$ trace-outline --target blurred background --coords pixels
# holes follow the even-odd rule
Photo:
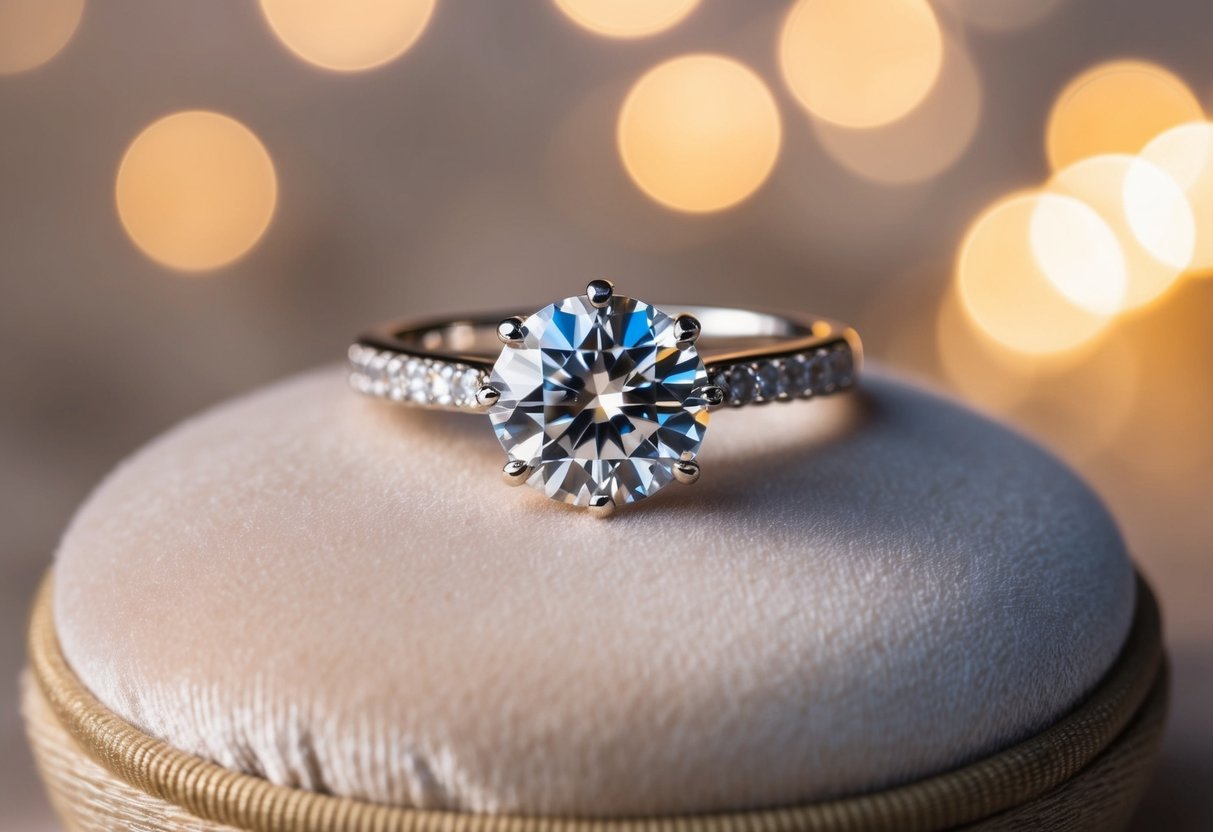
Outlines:
[[[640,297],[813,309],[857,324],[871,360],[959,398],[1029,433],[1076,467],[1109,503],[1164,607],[1174,678],[1173,712],[1161,765],[1138,822],[1141,829],[1213,829],[1213,602],[1213,510],[1213,218],[1213,6],[1203,0],[513,0],[269,0],[221,3],[139,0],[0,0],[0,679],[0,811],[5,829],[54,829],[23,741],[15,697],[27,603],[76,504],[123,455],[196,410],[318,363],[336,361],[363,324],[397,314],[547,303],[605,275]]]

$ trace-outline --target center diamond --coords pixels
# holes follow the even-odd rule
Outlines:
[[[708,383],[705,368],[693,344],[679,344],[674,318],[641,301],[614,295],[603,308],[597,308],[586,298],[578,295],[547,306],[524,321],[522,342],[504,348],[493,369],[490,383],[501,395],[489,412],[497,435],[510,460],[525,464],[530,470],[527,482],[555,500],[589,507],[595,499],[609,498],[620,505],[647,497],[674,479],[675,464],[695,457],[708,424],[708,408],[699,391]]]

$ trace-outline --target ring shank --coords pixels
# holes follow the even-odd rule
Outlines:
[[[862,345],[854,328],[830,319],[725,307],[662,305],[673,314],[691,314],[700,321],[702,334],[696,343],[710,380],[726,390],[726,404],[733,406],[806,398],[852,387],[860,362]],[[369,330],[350,348],[351,384],[362,393],[407,403],[446,409],[484,411],[475,401],[475,390],[485,383],[502,348],[497,336],[497,324],[514,313],[485,313],[469,317],[392,321]]]

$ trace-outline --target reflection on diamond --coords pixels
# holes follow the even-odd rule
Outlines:
[[[646,303],[616,295],[604,309],[594,308],[585,297],[566,298],[525,319],[523,344],[504,348],[489,381],[502,395],[489,412],[498,437],[510,459],[526,463],[533,471],[527,482],[555,500],[587,507],[594,497],[609,497],[619,505],[645,498],[673,480],[673,463],[697,454],[708,422],[707,404],[694,393],[707,383],[705,367],[694,346],[678,346],[672,318]]]

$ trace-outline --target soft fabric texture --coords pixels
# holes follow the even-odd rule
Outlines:
[[[941,771],[1022,740],[1067,712],[1110,667],[1132,619],[1134,576],[1114,525],[1092,493],[1048,454],[982,417],[900,383],[869,377],[862,395],[714,413],[702,455],[703,477],[601,521],[499,482],[503,456],[485,417],[415,411],[357,398],[331,368],[291,380],[196,417],[151,444],[110,475],[79,512],[57,554],[55,613],[64,653],[84,682],[113,710],[183,750],[283,783],[395,804],[480,811],[596,815],[753,808],[872,790]]]

